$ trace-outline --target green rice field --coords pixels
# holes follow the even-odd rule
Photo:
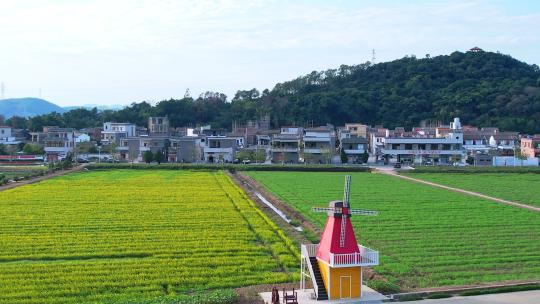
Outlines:
[[[415,173],[408,176],[466,190],[478,192],[487,195],[503,199],[540,207],[540,174],[528,173],[490,173],[470,174],[450,173],[452,174],[436,173]]]
[[[353,216],[352,220],[359,242],[380,251],[381,265],[374,270],[389,281],[406,289],[493,283],[498,282],[540,280],[540,213],[493,202],[380,174],[364,173],[352,173],[351,208],[376,210],[381,213],[377,216]],[[322,229],[327,215],[311,212],[313,206],[326,206],[329,201],[342,198],[344,173],[270,172],[253,172],[247,173]]]

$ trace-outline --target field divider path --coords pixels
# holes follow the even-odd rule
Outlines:
[[[8,184],[0,186],[0,191],[11,189],[22,186],[35,183],[52,178],[75,172],[82,171],[85,167],[86,169],[87,164],[82,164],[65,170],[61,170],[56,172],[24,180],[17,182],[8,183]]]
[[[516,207],[526,209],[537,212],[540,212],[540,207],[536,207],[529,205],[515,202],[494,197],[482,194],[477,192],[451,187],[436,183],[420,179],[402,175],[393,170],[377,170],[374,172],[392,176],[400,178],[414,182],[423,184],[455,192],[469,195],[474,196],[492,201],[498,203],[504,204]]]

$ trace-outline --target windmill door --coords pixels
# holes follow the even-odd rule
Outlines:
[[[351,298],[351,292],[352,286],[351,277],[349,276],[341,276],[340,279],[340,298],[342,299],[346,299]]]

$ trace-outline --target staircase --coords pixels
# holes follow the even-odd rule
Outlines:
[[[311,279],[315,280],[316,283],[317,284],[313,286],[317,286],[317,300],[328,300],[328,296],[324,286],[323,278],[322,277],[316,257],[311,257],[309,258],[314,277]]]

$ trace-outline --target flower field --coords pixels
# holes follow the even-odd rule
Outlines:
[[[0,192],[0,303],[81,303],[114,302],[115,297],[137,296],[146,297],[171,295],[215,289],[223,289],[256,284],[289,282],[298,278],[298,249],[269,218],[265,216],[224,173],[159,170],[112,170],[75,173],[34,184]]]
[[[380,211],[379,216],[352,216],[352,220],[359,242],[380,251],[381,264],[374,269],[390,282],[407,289],[513,281],[540,280],[540,213],[495,203],[381,174],[361,173],[352,173],[351,207]],[[343,179],[344,173],[271,172],[249,172],[248,174],[300,212],[308,219],[323,228],[326,215],[309,211],[314,206],[326,206],[329,201],[342,198]]]
[[[477,192],[487,195],[499,198],[513,201],[521,203],[540,207],[540,174],[528,173],[491,173],[469,174],[451,173],[453,174],[427,173],[415,173],[409,175],[412,177],[422,179],[449,186]]]

